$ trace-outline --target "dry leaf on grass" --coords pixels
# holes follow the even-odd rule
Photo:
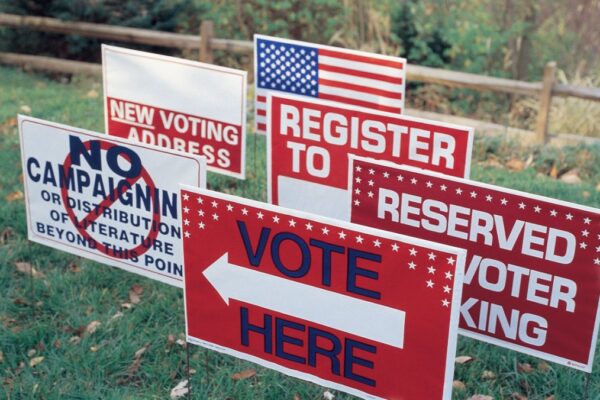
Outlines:
[[[458,380],[454,380],[452,384],[452,388],[457,390],[461,390],[461,391],[466,389],[466,386],[462,381]]]
[[[252,369],[247,369],[238,373],[234,373],[231,377],[235,381],[247,379],[255,376],[256,374],[256,370]]]
[[[80,266],[75,262],[71,262],[68,267],[70,272],[75,273],[79,273],[81,270]]]
[[[3,363],[4,361],[4,355],[2,351],[0,351],[0,363]]]
[[[19,190],[12,192],[5,196],[6,201],[11,202],[17,201],[23,199],[24,197],[23,193]]]
[[[171,390],[170,394],[170,398],[171,400],[175,400],[183,397],[187,395],[188,391],[188,381],[187,379],[180,382]]]
[[[553,395],[551,395],[547,397],[546,396],[545,400],[555,400],[555,396]]]
[[[517,392],[513,392],[511,396],[513,400],[528,400],[527,396],[525,396]]]
[[[332,393],[328,391],[325,391],[323,394],[323,398],[326,400],[333,400],[335,397],[336,396]]]
[[[549,371],[550,369],[550,368],[549,364],[544,361],[542,361],[538,363],[537,367],[539,371],[544,373]]]
[[[101,324],[101,322],[95,320],[91,322],[85,327],[85,332],[89,334],[93,334],[98,328]]]
[[[22,113],[31,114],[32,110],[30,106],[28,105],[22,105],[20,108],[20,110]]]
[[[12,228],[10,227],[8,227],[4,229],[0,235],[0,244],[2,244],[6,243],[11,236],[13,236],[14,232]]]
[[[477,394],[468,398],[468,400],[494,400],[492,396],[486,395]]]
[[[15,117],[11,117],[6,120],[0,125],[0,130],[2,130],[13,127],[17,125],[17,120]]]
[[[29,366],[32,367],[34,367],[41,363],[44,359],[46,357],[42,356],[32,358],[29,362]]]
[[[35,278],[44,276],[42,272],[37,271],[30,263],[26,262],[16,262],[15,265],[16,269],[20,272],[27,275],[31,275]]]
[[[116,313],[110,318],[109,322],[113,322],[113,321],[122,317],[123,317],[124,314],[120,311],[116,311],[118,312]]]
[[[472,362],[474,359],[473,357],[469,356],[459,356],[455,358],[455,363],[460,364],[464,364]]]
[[[521,380],[520,382],[519,380],[519,385],[524,391],[528,393],[531,389],[530,385],[529,384],[526,380]]]
[[[529,373],[533,372],[533,367],[528,363],[518,363],[517,366],[517,370],[520,372],[525,373]]]
[[[27,352],[27,357],[31,357],[30,358],[34,356],[37,352],[37,350],[35,349],[29,349]]]
[[[578,174],[579,170],[576,168],[566,172],[565,174],[561,175],[560,180],[561,181],[565,183],[572,184],[577,184],[582,182],[582,180],[579,176]]]
[[[129,292],[129,298],[131,303],[134,304],[139,304],[140,302],[140,297],[144,290],[142,286],[138,284],[133,284]]]
[[[301,400],[301,398],[298,394],[294,394],[293,400]]]
[[[506,162],[506,168],[512,171],[521,171],[526,168],[525,167],[525,162],[521,160],[516,158],[513,158]]]
[[[122,305],[120,306],[125,309],[129,309],[133,308],[133,304],[125,302],[125,303],[120,304]]]
[[[549,173],[549,176],[555,179],[558,177],[558,172],[559,172],[557,167],[555,166],[557,165],[553,165]]]
[[[487,380],[494,379],[496,378],[496,374],[492,371],[488,370],[484,370],[482,374],[482,378]]]
[[[53,343],[53,347],[57,349],[60,349],[62,345],[62,343],[60,339],[56,339]]]
[[[96,90],[92,89],[86,93],[85,97],[90,98],[97,98],[98,96],[98,92]]]
[[[600,184],[599,182],[596,186],[596,191],[600,192]]]

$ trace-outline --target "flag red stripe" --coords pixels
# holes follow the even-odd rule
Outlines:
[[[347,60],[367,63],[372,64],[376,66],[383,66],[395,68],[400,69],[404,69],[404,63],[396,61],[354,54],[350,53],[346,53],[333,50],[325,49],[319,49],[319,55],[338,58]]]
[[[388,112],[397,114],[402,112],[399,107],[391,107],[374,103],[341,96],[334,95],[322,93],[319,93],[319,98],[326,100],[330,100],[342,103],[354,105]]]
[[[266,109],[256,109],[256,114],[260,116],[266,116]]]
[[[257,96],[257,98],[256,98],[258,102],[266,102],[266,96]]]
[[[383,81],[396,84],[402,84],[402,78],[398,77],[393,77],[385,75],[378,74],[361,71],[340,67],[338,67],[319,63],[319,69],[344,74],[366,78]]]
[[[266,124],[262,123],[258,123],[257,126],[257,130],[260,131],[265,131],[266,133]]]
[[[357,91],[390,98],[395,99],[402,99],[402,94],[398,92],[388,91],[360,85],[337,81],[327,79],[319,78],[319,85],[323,85],[345,89]]]

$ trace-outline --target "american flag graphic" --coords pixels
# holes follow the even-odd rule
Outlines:
[[[406,59],[364,52],[258,35],[255,35],[255,108],[256,131],[266,133],[266,112],[267,92],[276,91],[317,98],[400,114],[404,109]]]

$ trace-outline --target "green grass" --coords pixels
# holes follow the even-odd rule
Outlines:
[[[75,257],[27,241],[24,205],[22,200],[6,201],[6,196],[22,188],[18,136],[11,118],[29,107],[33,116],[94,130],[103,131],[101,85],[97,79],[77,79],[69,83],[61,83],[8,68],[0,68],[0,230],[4,239],[0,239],[0,351],[0,398],[21,399],[164,399],[178,382],[186,377],[186,348],[169,340],[169,334],[177,339],[184,331],[182,291],[159,283]],[[460,338],[457,354],[475,357],[474,362],[456,366],[455,378],[466,384],[466,389],[455,392],[454,399],[466,399],[475,394],[491,395],[496,399],[509,399],[514,392],[527,395],[529,399],[543,399],[552,394],[558,399],[580,399],[584,395],[585,374],[550,363],[547,371],[538,370],[540,360],[469,339]],[[193,399],[293,399],[296,394],[302,399],[321,399],[325,389],[236,359],[195,347],[190,350],[190,367],[196,371],[192,378]],[[550,178],[538,177],[532,168],[516,174],[474,163],[472,175],[474,179],[599,207],[600,193],[595,190],[595,182],[567,186]],[[266,200],[264,137],[248,135],[247,181],[243,182],[210,174],[209,183],[212,188],[261,200]],[[141,302],[129,310],[120,305],[129,301],[129,289],[136,283],[144,287]],[[14,262],[28,261],[45,276],[32,279],[16,270]],[[78,328],[88,325],[92,321],[102,322],[95,333],[84,335],[80,342],[70,342]],[[590,399],[600,399],[600,378],[596,372],[592,377],[589,389]],[[248,368],[256,368],[257,376],[236,382],[230,375]],[[128,373],[136,351],[148,345],[135,374]],[[517,363],[531,363],[534,372],[525,373],[518,370]],[[34,368],[29,366],[30,359],[43,355],[44,360]],[[493,372],[494,377],[485,379],[481,376],[485,370]],[[348,395],[336,392],[336,399],[351,399]],[[112,318],[121,311],[122,317]]]

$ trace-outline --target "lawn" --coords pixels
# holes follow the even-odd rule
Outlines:
[[[91,130],[103,131],[103,108],[100,79],[76,78],[69,82],[62,82],[8,68],[0,68],[0,280],[0,398],[15,399],[167,399],[171,389],[187,376],[188,350],[193,399],[322,399],[326,388],[300,381],[258,366],[196,347],[186,349],[183,340],[184,324],[182,292],[177,289],[134,275],[28,242],[22,191],[20,158],[15,116],[18,112]],[[585,395],[586,374],[571,369],[465,338],[460,338],[457,354],[473,357],[473,361],[456,365],[455,378],[464,385],[454,391],[454,399],[466,399],[475,394],[489,395],[496,399],[548,399],[581,399]],[[533,168],[513,172],[475,162],[472,167],[473,179],[599,207],[600,195],[593,182],[566,184],[537,174]],[[265,141],[263,136],[248,135],[247,181],[243,182],[215,175],[209,175],[209,186],[214,189],[266,201],[265,162]],[[589,381],[589,399],[600,399],[600,378],[596,372]],[[28,262],[36,271],[33,277],[20,271],[28,266]],[[332,391],[337,399],[349,399],[353,397]],[[406,382],[416,386],[420,382]]]

